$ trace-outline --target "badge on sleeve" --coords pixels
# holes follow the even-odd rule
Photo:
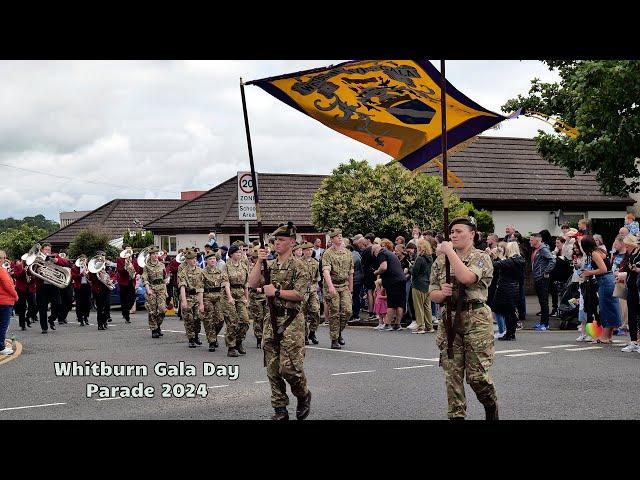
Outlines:
[[[481,259],[478,263],[478,267],[483,268],[484,266],[484,261],[482,260]]]

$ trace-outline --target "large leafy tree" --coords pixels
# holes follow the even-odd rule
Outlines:
[[[73,259],[77,258],[80,254],[84,254],[90,258],[94,256],[97,251],[104,251],[108,258],[114,259],[118,256],[119,252],[117,248],[110,245],[110,236],[98,227],[89,227],[76,235],[70,244],[68,250],[69,257]]]
[[[372,167],[365,161],[350,160],[348,164],[341,164],[324,180],[312,199],[311,207],[314,226],[320,231],[326,231],[333,227],[340,227],[345,235],[373,232],[378,235],[391,238],[399,234],[408,235],[415,224],[424,229],[434,229],[442,232],[442,181],[438,178],[409,171],[397,163]],[[450,199],[450,217],[467,214],[473,208],[470,203],[460,201],[459,197],[453,193]]]
[[[51,234],[59,229],[59,224],[54,221],[46,219],[42,214],[24,217],[22,220],[11,217],[0,219],[0,233],[12,228],[18,228],[23,225],[28,225],[37,227],[45,230],[45,236]]]
[[[10,228],[0,233],[0,249],[7,251],[9,258],[15,259],[20,257],[25,253],[29,251],[33,245],[37,243],[41,239],[49,234],[45,229],[27,224],[23,224],[16,228]]]
[[[532,80],[529,94],[507,101],[502,108],[506,113],[522,107],[548,115],[552,115],[577,129],[580,135],[574,139],[561,134],[548,134],[540,131],[536,138],[538,150],[545,160],[565,168],[571,177],[576,171],[595,172],[602,191],[614,195],[625,195],[639,190],[640,186],[637,162],[640,157],[640,61],[628,60],[586,60],[558,61],[544,60],[550,70],[557,70],[562,80],[556,83],[543,83],[537,78]]]

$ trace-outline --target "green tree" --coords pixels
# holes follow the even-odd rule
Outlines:
[[[350,160],[348,164],[340,164],[330,176],[324,179],[319,189],[314,195],[311,202],[312,222],[319,231],[326,231],[333,227],[341,227],[345,235],[371,232],[391,238],[398,234],[409,235],[414,224],[426,229],[443,230],[442,220],[442,184],[439,178],[409,171],[397,163],[372,167],[365,161]],[[461,202],[456,194],[452,193],[450,199],[450,217],[467,214],[472,207],[471,203]]]
[[[46,219],[42,213],[32,217],[28,216],[20,220],[10,217],[4,219],[0,219],[0,233],[11,228],[17,228],[23,225],[28,225],[37,227],[45,230],[45,236],[51,234],[59,229],[59,224],[54,221]]]
[[[123,236],[123,245],[129,245],[135,249],[142,249],[146,247],[154,244],[154,234],[150,231],[145,231],[144,233],[141,231],[126,231]]]
[[[94,257],[97,251],[104,251],[109,259],[114,259],[119,255],[119,250],[109,244],[111,238],[108,234],[104,232],[98,227],[90,227],[78,233],[71,242],[68,249],[68,256],[73,259],[77,258],[80,254],[85,254],[88,258]]]
[[[577,128],[579,135],[575,139],[559,134],[549,134],[539,131],[536,141],[538,150],[544,159],[566,169],[569,175],[574,176],[575,171],[596,172],[596,177],[603,192],[614,195],[625,195],[631,192],[637,192],[640,186],[637,161],[640,157],[640,61],[634,60],[580,60],[560,61],[544,60],[550,70],[557,70],[561,78],[559,83],[544,83],[534,77],[528,96],[519,96],[506,102],[501,110],[511,112],[521,107],[556,117],[566,123]]]
[[[42,238],[48,235],[48,232],[42,228],[25,224],[15,228],[9,228],[0,234],[0,249],[7,251],[9,258],[15,259],[20,257],[27,252]]]

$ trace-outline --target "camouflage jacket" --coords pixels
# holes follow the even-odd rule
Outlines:
[[[156,289],[165,288],[164,282],[166,278],[166,271],[164,265],[158,261],[154,262],[148,261],[144,267],[142,276],[145,284],[149,284],[151,288]],[[158,283],[161,279],[162,283]]]
[[[460,258],[463,262],[477,277],[476,283],[465,286],[465,295],[464,302],[486,302],[488,297],[488,289],[491,283],[493,275],[493,264],[488,254],[483,251],[473,248],[471,248],[467,254]],[[436,290],[440,290],[442,284],[446,283],[445,260],[445,255],[439,255],[432,266],[430,278],[429,292]],[[456,279],[452,268],[451,273],[452,284],[454,285],[452,299],[452,303],[454,310],[457,302],[459,284]]]
[[[279,285],[282,290],[294,290],[303,298],[307,295],[308,277],[308,269],[301,260],[292,255],[282,263],[279,263],[277,258],[273,260],[268,261],[268,268],[270,272],[271,283],[276,286]],[[275,298],[274,303],[276,307],[283,307],[287,308],[300,309],[302,301],[298,302],[289,301],[279,298]]]
[[[194,295],[188,291],[195,289],[195,294],[204,292],[204,281],[203,270],[197,265],[192,268],[187,265],[178,271],[178,287],[180,288],[184,286],[186,290],[186,295]]]
[[[354,265],[352,253],[347,249],[337,250],[332,246],[323,253],[322,260],[322,271],[329,270],[332,282],[335,287],[346,285],[349,277],[354,271]]]

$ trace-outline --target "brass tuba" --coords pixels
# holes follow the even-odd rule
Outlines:
[[[33,276],[38,278],[61,289],[65,288],[71,283],[71,269],[67,267],[61,267],[48,260],[46,255],[42,253],[40,244],[35,244],[27,254],[25,262],[28,265],[27,272]]]
[[[106,267],[107,263],[106,259],[104,255],[97,255],[90,260],[89,260],[87,268],[88,268],[89,272],[96,274],[98,280],[104,284],[109,290],[113,290],[115,287],[115,283],[111,279],[109,275],[106,271]]]
[[[137,262],[140,268],[144,269],[145,266],[148,261],[149,255],[149,249],[154,246],[150,246],[146,247],[139,253],[137,258]],[[158,257],[162,257],[165,253],[164,251],[160,250],[158,253]]]

